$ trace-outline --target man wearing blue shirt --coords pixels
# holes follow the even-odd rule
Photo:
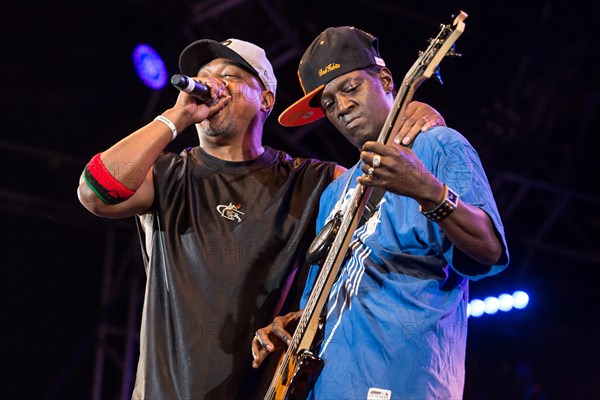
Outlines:
[[[509,258],[503,226],[488,181],[476,151],[460,133],[447,127],[437,127],[417,137],[411,149],[400,144],[385,145],[376,141],[394,101],[394,81],[378,51],[378,40],[370,34],[351,27],[327,28],[313,41],[300,62],[299,75],[305,96],[282,113],[279,120],[284,126],[295,126],[314,121],[325,116],[352,143],[361,150],[359,162],[325,190],[321,198],[317,229],[321,229],[339,210],[343,211],[358,183],[386,189],[371,218],[354,233],[348,256],[332,289],[326,307],[326,320],[323,339],[317,354],[325,363],[308,398],[326,399],[460,399],[463,392],[467,321],[468,282],[499,273],[507,266]],[[272,324],[259,330],[252,344],[255,368],[283,342],[288,343],[292,336],[283,327],[300,317],[301,311],[276,318]],[[304,295],[303,307],[317,276],[319,265],[314,265],[309,275]]]

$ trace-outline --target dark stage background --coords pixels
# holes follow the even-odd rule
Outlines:
[[[303,49],[327,26],[353,25],[379,36],[381,53],[399,82],[431,36],[461,8],[469,14],[466,30],[456,45],[464,57],[442,62],[443,87],[431,80],[425,82],[415,96],[439,109],[449,125],[459,130],[472,142],[483,160],[506,226],[512,259],[509,269],[497,277],[472,284],[472,298],[523,289],[531,295],[527,309],[470,320],[465,399],[600,399],[600,336],[598,304],[600,197],[598,192],[599,56],[600,2],[547,0],[488,2],[462,1],[270,1],[262,0],[176,1],[109,0],[100,2],[60,1],[43,3],[3,2],[1,8],[0,173],[0,210],[2,261],[1,399],[45,399],[128,398],[136,356],[136,334],[144,275],[133,219],[109,221],[92,216],[77,202],[76,189],[80,172],[89,158],[145,123],[175,102],[176,90],[151,91],[138,79],[131,62],[132,47],[143,41],[161,52],[170,74],[177,72],[177,57],[187,42],[204,37],[222,40],[233,36],[263,45],[274,64],[280,82],[276,107],[265,134],[265,143],[297,155],[331,159],[349,167],[358,154],[324,122],[302,129],[290,130],[277,127],[274,117],[300,95],[295,70]],[[193,130],[175,140],[169,149],[176,151],[197,141]]]

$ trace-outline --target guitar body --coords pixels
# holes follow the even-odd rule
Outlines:
[[[285,373],[281,375],[279,381],[275,384],[274,400],[301,400],[306,398],[315,380],[323,367],[324,363],[322,359],[314,355],[309,350],[302,350],[297,357],[290,358],[285,369]]]

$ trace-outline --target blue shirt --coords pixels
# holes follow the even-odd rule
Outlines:
[[[464,137],[454,130],[438,127],[418,136],[414,142],[413,151],[436,177],[456,191],[463,202],[479,207],[490,216],[503,247],[503,253],[498,263],[490,267],[481,266],[461,255],[435,223],[429,222],[419,211],[418,203],[413,199],[386,192],[373,216],[355,232],[351,246],[351,257],[345,262],[330,295],[323,341],[319,354],[326,362],[309,398],[322,399],[462,399],[467,326],[468,279],[474,280],[498,273],[507,266],[509,258],[502,223],[486,176],[476,152]],[[362,172],[359,168],[353,168],[328,186],[322,195],[317,226],[319,231],[351,195]],[[303,307],[309,295],[318,271],[318,266],[312,266],[303,297]]]

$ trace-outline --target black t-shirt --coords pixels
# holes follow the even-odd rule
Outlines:
[[[252,370],[250,346],[255,330],[269,323],[276,314],[287,310],[284,301],[305,263],[305,252],[314,235],[316,214],[321,193],[332,180],[335,164],[307,159],[293,159],[283,152],[268,148],[256,159],[245,162],[228,162],[214,158],[198,147],[177,155],[169,153],[161,156],[154,165],[155,202],[151,213],[141,217],[144,225],[146,249],[149,259],[146,264],[147,280],[141,331],[140,357],[133,398],[154,399],[229,399],[253,397],[254,383],[258,381],[257,371]]]

